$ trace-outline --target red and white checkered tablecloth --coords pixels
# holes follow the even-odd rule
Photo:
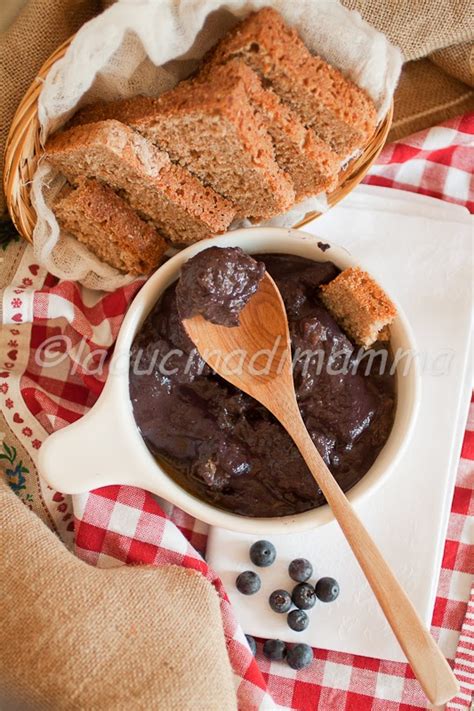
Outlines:
[[[263,657],[259,641],[256,661],[252,656],[219,580],[200,555],[206,548],[207,526],[173,507],[159,504],[150,493],[129,487],[110,486],[73,499],[72,504],[60,493],[52,492],[47,503],[58,528],[65,539],[75,533],[75,551],[90,564],[101,566],[140,563],[156,565],[175,563],[200,570],[218,589],[229,656],[235,675],[240,709],[272,708],[373,711],[404,711],[427,708],[427,702],[407,664],[314,649],[315,660],[310,667],[297,673],[284,664],[270,662]],[[60,283],[35,264],[31,248],[25,249],[13,281],[3,295],[3,327],[0,337],[0,352],[6,355],[0,369],[0,406],[9,426],[33,459],[47,434],[78,419],[97,400],[107,373],[97,374],[96,365],[106,360],[127,307],[142,281],[110,294],[95,294],[72,283]],[[457,478],[434,613],[432,630],[447,655],[453,657],[459,639],[455,668],[462,686],[460,696],[449,705],[448,709],[468,709],[474,684],[474,593],[468,610],[468,593],[474,569],[472,518],[474,511],[474,407],[472,403]],[[395,187],[429,195],[467,206],[473,212],[474,120],[473,113],[387,146],[364,182]],[[16,485],[23,475],[20,469],[10,470]]]

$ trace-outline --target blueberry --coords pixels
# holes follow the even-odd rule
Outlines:
[[[261,584],[260,578],[255,572],[251,571],[247,571],[240,573],[236,580],[236,586],[240,593],[247,595],[251,595],[254,594],[260,590]]]
[[[272,610],[278,613],[283,613],[288,612],[290,608],[292,603],[291,596],[287,590],[279,589],[272,592],[269,598],[269,603]]]
[[[252,545],[250,549],[250,558],[252,562],[255,565],[259,567],[268,567],[275,561],[276,555],[276,550],[274,546],[271,542],[264,540],[259,540]]]
[[[322,577],[317,583],[315,587],[316,596],[323,602],[330,602],[334,601],[338,597],[340,589],[339,590],[339,585],[335,579],[331,577]]]
[[[303,558],[299,558],[292,561],[289,565],[288,571],[290,578],[297,582],[305,582],[312,576],[313,572],[313,568],[311,564],[307,559]]]
[[[263,647],[263,652],[265,656],[269,659],[273,661],[280,661],[284,659],[286,655],[287,651],[286,644],[282,641],[277,639],[273,640],[265,640]]]
[[[292,599],[295,606],[299,608],[304,610],[309,609],[313,607],[316,601],[316,597],[315,590],[312,586],[307,583],[301,583],[294,587],[292,594]]]
[[[249,635],[245,635],[249,646],[252,653],[255,657],[257,651],[257,647],[255,639],[251,636]]]
[[[295,631],[301,631],[305,630],[308,626],[309,622],[309,617],[303,610],[297,609],[290,612],[287,617],[287,621],[290,628]]]
[[[311,648],[308,644],[300,643],[292,647],[287,654],[287,662],[292,669],[299,670],[304,668],[310,665],[313,659],[313,653]]]

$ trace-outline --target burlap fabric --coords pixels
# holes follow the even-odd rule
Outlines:
[[[391,130],[387,141],[396,140],[432,125],[436,125],[454,116],[463,114],[474,110],[474,92],[467,84],[451,76],[441,69],[428,59],[423,59],[409,62],[404,66],[401,79],[395,95],[394,116]]]
[[[364,18],[389,37],[392,42],[401,48],[407,63],[404,67],[394,101],[394,118],[388,141],[395,140],[458,115],[474,110],[474,93],[471,88],[474,84],[474,3],[470,0],[341,0],[346,7],[358,10]]]
[[[87,565],[68,552],[56,536],[0,480],[0,548],[1,552],[0,595],[3,602],[0,618],[0,708],[5,711],[9,709],[100,710],[174,710],[231,711],[236,708],[233,680],[220,619],[218,596],[211,584],[196,572],[172,565],[159,569],[144,566],[101,569]]]
[[[466,42],[472,42],[474,37],[474,6],[471,0],[342,0],[342,4],[348,8],[358,10],[365,19],[378,29],[387,35],[390,40],[401,48],[407,61],[418,59],[442,48]]]
[[[469,40],[433,52],[425,59],[409,62],[405,65],[396,95],[393,126],[387,140],[394,140],[461,114],[474,110],[474,43]],[[474,18],[470,17],[471,27],[474,26]]]
[[[471,87],[474,87],[474,44],[469,41],[457,45],[453,45],[444,49],[432,53],[429,57],[432,62],[448,73]]]
[[[0,2],[0,26],[2,30],[0,36],[0,85],[2,89],[2,100],[0,104],[0,173],[3,173],[4,150],[11,120],[20,101],[42,64],[53,51],[85,22],[93,17],[100,9],[99,0],[16,0],[6,0],[5,7]],[[4,192],[0,190],[0,214],[5,211]],[[20,8],[19,14],[15,15],[15,6]]]

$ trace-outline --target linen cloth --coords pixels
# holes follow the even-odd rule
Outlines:
[[[315,661],[309,668],[297,673],[284,664],[268,662],[261,653],[261,641],[255,663],[220,584],[198,553],[206,548],[206,526],[180,511],[160,503],[148,493],[128,487],[109,487],[69,500],[57,492],[42,491],[52,524],[68,539],[74,516],[76,554],[88,563],[104,567],[135,563],[157,565],[175,563],[202,571],[213,582],[220,595],[224,634],[236,682],[239,705],[241,709],[282,707],[304,711],[311,709],[369,709],[373,711],[389,711],[427,708],[426,701],[408,665],[319,650],[315,650]],[[70,283],[59,283],[32,262],[29,247],[18,264],[16,280],[4,294],[3,312],[6,361],[0,374],[0,405],[7,424],[33,460],[47,433],[77,419],[93,404],[102,386],[107,371],[93,368],[112,345],[126,307],[141,283],[137,282],[113,294],[95,295]],[[405,189],[447,199],[473,208],[472,181],[474,113],[386,147],[366,182]],[[474,414],[471,410],[453,502],[432,628],[445,652],[452,658],[468,603],[458,595],[467,577],[473,574],[473,546],[469,537],[470,517],[474,511]],[[474,644],[471,630],[474,610],[472,606],[466,619],[456,663],[463,686],[460,697],[449,708],[469,708],[469,691],[474,681]],[[30,504],[28,476],[10,450],[6,476],[21,498]],[[20,343],[24,327],[30,330],[27,342]],[[43,348],[46,339],[56,338],[48,352]],[[61,361],[52,368],[44,367],[47,359]],[[19,388],[12,387],[14,374],[19,377]],[[74,347],[85,342],[82,354]]]

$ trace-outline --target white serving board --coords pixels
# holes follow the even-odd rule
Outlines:
[[[472,306],[472,221],[466,209],[431,198],[386,188],[360,186],[337,207],[304,228],[320,239],[346,248],[394,295],[410,320],[419,352],[427,355],[427,364],[422,370],[421,404],[414,434],[404,457],[385,484],[357,510],[427,625],[431,621],[460,449],[472,384],[470,341]],[[254,568],[247,557],[250,544],[258,538],[214,528],[210,532],[206,558],[222,579],[245,633],[265,638],[279,638],[289,642],[304,641],[315,647],[397,661],[405,658],[336,523],[302,534],[267,537],[275,543],[278,555],[275,565],[261,571],[262,587],[258,594],[246,598],[235,589],[235,578],[240,571]],[[308,630],[300,633],[288,629],[285,616],[271,612],[266,599],[275,588],[292,588],[287,573],[288,562],[295,557],[306,557],[314,563],[316,579],[327,574],[338,579],[342,592],[333,604],[316,603]]]

